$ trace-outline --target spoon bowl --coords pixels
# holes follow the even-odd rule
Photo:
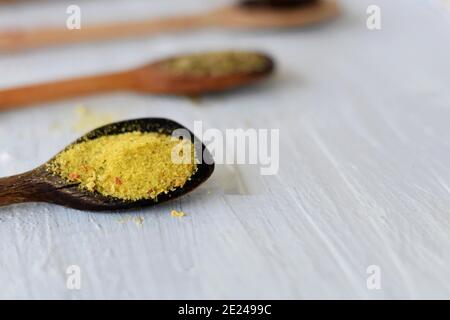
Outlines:
[[[145,118],[141,119],[130,120],[109,124],[91,131],[68,146],[65,150],[76,144],[104,136],[136,131],[145,132],[157,132],[171,135],[176,129],[183,129],[190,133],[191,141],[196,147],[197,160],[202,160],[197,165],[197,170],[183,186],[167,193],[163,193],[154,199],[146,199],[134,201],[128,201],[102,195],[102,194],[81,189],[77,183],[68,182],[57,175],[50,173],[47,169],[47,164],[52,162],[53,158],[43,165],[29,172],[11,177],[0,178],[0,206],[26,202],[47,202],[80,210],[99,211],[112,211],[153,206],[177,198],[190,192],[196,188],[210,177],[214,170],[214,163],[211,155],[207,149],[189,130],[178,123],[171,120],[160,118]]]
[[[263,53],[251,52],[259,56],[264,62],[262,68],[246,72],[238,72],[221,75],[195,75],[171,73],[166,70],[163,66],[168,61],[178,58],[180,56],[171,57],[142,67],[133,71],[136,82],[135,90],[145,92],[157,94],[193,95],[226,91],[235,88],[247,86],[262,80],[270,75],[275,70],[275,64],[272,58]]]

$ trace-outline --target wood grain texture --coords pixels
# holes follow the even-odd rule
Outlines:
[[[184,298],[450,298],[450,170],[449,83],[450,21],[435,2],[400,0],[343,0],[343,17],[328,25],[301,31],[260,33],[202,32],[48,51],[19,55],[0,55],[0,86],[5,87],[62,77],[117,70],[166,55],[188,50],[228,48],[260,49],[273,54],[279,62],[278,76],[267,83],[231,94],[208,96],[195,103],[188,99],[126,94],[104,95],[0,114],[0,176],[6,176],[25,171],[39,165],[81,133],[72,130],[77,119],[73,107],[81,103],[98,112],[114,113],[118,119],[156,116],[171,118],[192,129],[194,120],[204,120],[204,128],[280,128],[280,173],[275,176],[261,176],[256,166],[219,165],[210,180],[192,194],[156,208],[120,215],[85,213],[44,204],[18,205],[0,209],[0,298]],[[112,13],[125,4],[121,1],[110,1],[111,7],[102,13],[100,1],[86,1],[85,18],[104,20],[117,17]],[[142,5],[154,16],[168,8],[152,2],[127,1],[128,6],[122,17],[142,16]],[[366,27],[366,7],[377,3],[382,9],[382,31],[369,31]],[[66,268],[73,264],[80,265],[82,272],[82,290],[71,291],[66,288]],[[366,269],[370,265],[379,265],[382,272],[382,290],[368,290]],[[173,1],[174,10],[191,12],[193,8],[212,6],[211,1]],[[18,7],[0,12],[1,25],[22,15]],[[38,12],[57,22],[56,13],[49,4]],[[169,215],[172,209],[183,210],[187,215],[181,219]],[[44,19],[28,9],[23,14],[29,18]],[[31,20],[17,19],[17,23],[29,24]]]

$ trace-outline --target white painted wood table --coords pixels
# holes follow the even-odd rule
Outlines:
[[[200,49],[247,48],[265,50],[277,58],[279,68],[276,76],[266,84],[226,95],[204,97],[199,103],[183,98],[160,97],[124,93],[76,99],[0,115],[0,176],[12,175],[36,167],[90,127],[80,125],[74,106],[84,104],[91,114],[87,118],[118,120],[139,117],[169,117],[191,128],[195,120],[201,120],[209,128],[280,128],[280,171],[276,176],[261,176],[256,166],[219,165],[211,179],[195,192],[179,200],[150,209],[116,215],[81,212],[47,204],[27,204],[0,208],[0,298],[160,298],[164,299],[207,298],[363,298],[450,298],[450,286],[450,19],[441,1],[405,0],[342,0],[344,14],[336,21],[319,27],[284,32],[242,33],[214,30],[170,34],[98,45],[84,45],[0,56],[0,87],[5,87],[45,80],[126,68],[170,54]],[[80,1],[83,22],[118,20],[200,10],[219,5],[228,1],[86,1]],[[29,26],[45,23],[65,24],[67,6],[75,1],[30,1],[0,7],[0,27]],[[371,3],[382,8],[382,30],[370,32],[366,27],[366,8]],[[66,286],[66,267],[77,264],[81,269],[81,290],[68,290]],[[381,290],[368,290],[366,269],[372,265],[380,266]],[[181,219],[170,216],[171,209],[182,209],[187,215]]]

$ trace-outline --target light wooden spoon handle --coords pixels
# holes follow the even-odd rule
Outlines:
[[[85,95],[108,91],[114,91],[132,89],[133,81],[134,80],[133,73],[129,72],[122,72],[104,75],[92,76],[54,82],[32,85],[10,89],[0,90],[0,110],[16,109],[20,107],[38,103],[52,101],[81,95]]]
[[[178,31],[205,26],[209,24],[213,20],[207,15],[195,15],[197,16],[171,17],[153,20],[145,20],[132,22],[114,23],[99,25],[81,25],[81,29],[69,30],[66,26],[56,27],[50,27],[33,30],[20,30],[0,32],[0,51],[13,51],[53,45],[101,40],[109,40],[127,37],[139,36],[169,31]]]

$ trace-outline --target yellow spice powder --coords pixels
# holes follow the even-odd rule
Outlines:
[[[136,131],[122,134],[106,136],[76,144],[59,154],[48,166],[49,171],[60,176],[68,181],[79,183],[80,187],[89,191],[96,191],[103,195],[126,200],[154,199],[159,195],[173,190],[184,185],[196,171],[195,154],[194,146],[190,141],[174,139],[168,135],[153,132],[147,133]],[[186,158],[188,163],[182,163],[174,161],[173,154]],[[190,155],[182,155],[186,150],[190,150]]]
[[[172,216],[175,217],[184,217],[186,214],[182,211],[172,210],[171,213]]]

